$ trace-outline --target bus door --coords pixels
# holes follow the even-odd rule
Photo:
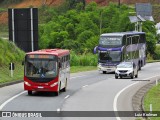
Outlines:
[[[63,57],[59,59],[59,67],[60,65],[59,70],[59,83],[61,88],[65,87],[64,86],[65,75],[65,71],[64,66]]]

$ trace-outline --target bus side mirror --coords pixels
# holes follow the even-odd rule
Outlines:
[[[24,65],[24,61],[22,61],[22,65]]]

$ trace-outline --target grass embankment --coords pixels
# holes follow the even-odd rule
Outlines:
[[[148,60],[145,62],[150,63],[160,62],[160,60]]]
[[[9,82],[15,80],[19,80],[23,78],[23,66],[21,65],[22,61],[24,58],[25,53],[21,50],[14,44],[11,42],[7,40],[4,40],[0,39],[0,84],[7,82]],[[9,63],[11,62],[15,63],[15,66],[14,75],[15,76],[11,77],[9,67]]]
[[[152,104],[152,111],[160,111],[160,84],[158,84],[158,85],[151,88],[147,93],[144,98],[144,107],[145,111],[150,111],[150,104]],[[160,120],[160,117],[153,117],[149,118],[152,120]]]
[[[70,60],[71,66],[71,73],[86,71],[92,70],[96,70],[97,69],[96,65],[97,67],[97,62],[98,58],[97,55],[92,54],[90,53],[79,55],[78,56],[75,52],[71,51],[71,62]]]
[[[71,69],[71,73],[81,72],[85,71],[96,70],[97,68],[97,66],[72,66]]]

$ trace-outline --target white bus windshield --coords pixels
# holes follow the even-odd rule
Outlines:
[[[117,36],[112,37],[108,36],[102,36],[101,38],[100,36],[99,44],[103,46],[118,46],[122,45],[122,37],[117,37],[119,36],[115,37]]]
[[[119,51],[111,51],[107,52],[100,52],[99,55],[99,59],[102,60],[106,60],[104,61],[108,60],[109,61],[113,61],[117,62],[121,60],[121,52]]]
[[[25,73],[27,77],[40,78],[53,78],[57,76],[57,61],[54,59],[45,59],[39,58],[41,59],[33,58],[32,59],[30,58],[26,60],[26,64]]]

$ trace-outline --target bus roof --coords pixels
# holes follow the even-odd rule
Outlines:
[[[102,36],[118,36],[131,35],[144,34],[146,33],[144,32],[140,32],[133,31],[129,32],[120,32],[110,33],[106,33],[100,35]]]
[[[26,53],[27,55],[32,54],[47,54],[51,55],[60,56],[64,55],[69,54],[69,50],[61,49],[41,49],[43,50],[39,50],[31,52]]]

